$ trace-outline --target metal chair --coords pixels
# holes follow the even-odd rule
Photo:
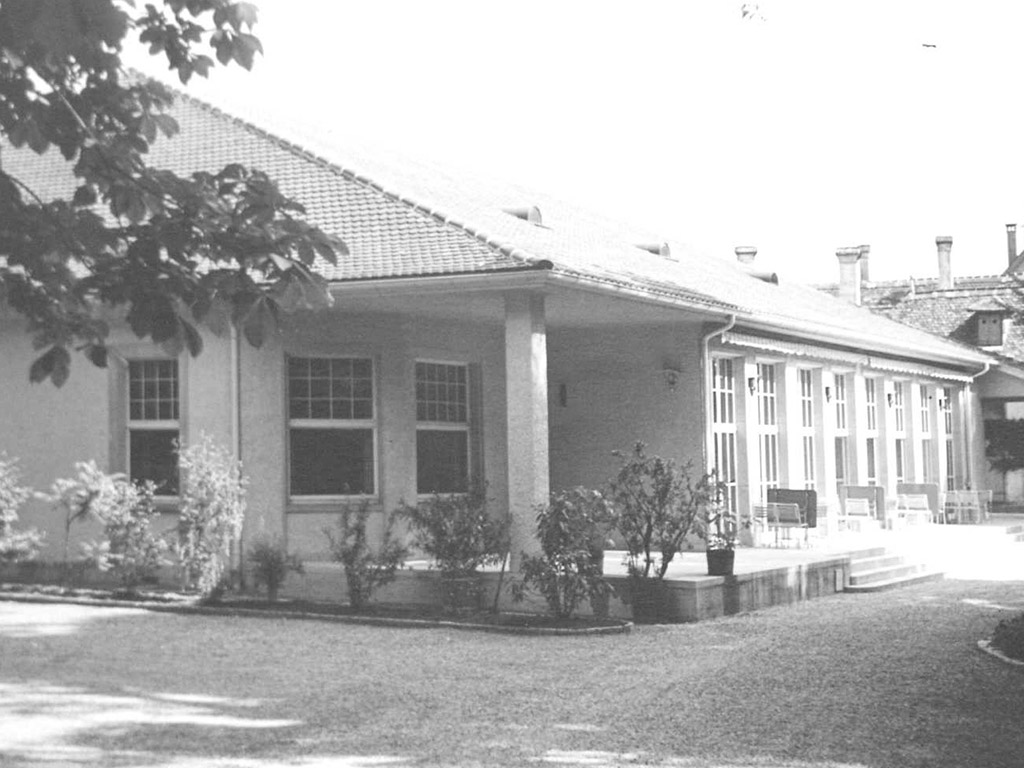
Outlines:
[[[808,543],[808,527],[801,512],[800,505],[796,503],[772,502],[754,505],[754,511],[755,519],[762,518],[765,522],[769,531],[774,530],[776,547],[780,545],[779,534],[780,530],[790,531],[795,528],[802,528],[804,532],[804,542]]]

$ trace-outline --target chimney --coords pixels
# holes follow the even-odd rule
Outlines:
[[[1012,266],[1016,260],[1018,255],[1016,240],[1016,223],[1006,225],[1007,237],[1008,261],[1008,265]]]
[[[862,283],[870,282],[869,269],[870,245],[864,244],[860,246],[860,276]]]
[[[752,264],[757,253],[757,248],[752,246],[739,246],[735,248],[735,253],[738,261],[744,264]]]
[[[938,285],[938,290],[945,290],[953,288],[953,280],[951,272],[950,252],[953,240],[951,236],[937,236],[936,240],[938,260],[938,270],[939,274]]]
[[[837,248],[836,254],[840,267],[840,277],[838,297],[858,306],[861,304],[861,283],[860,260],[861,249],[857,247]]]

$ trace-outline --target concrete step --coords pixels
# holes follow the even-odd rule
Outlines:
[[[928,570],[927,566],[922,563],[903,563],[885,566],[855,573],[851,573],[849,581],[851,585],[857,586],[880,582],[884,582],[907,577],[912,577]]]
[[[851,574],[858,574],[903,564],[905,561],[905,557],[899,554],[881,553],[872,556],[851,558],[850,566]]]
[[[1019,533],[1011,534],[1010,539],[1013,542],[1024,542],[1024,532]]]
[[[1014,525],[1010,525],[1004,529],[1007,534],[1012,535],[1010,536],[1024,533],[1024,524],[1018,524]]]
[[[875,581],[865,584],[850,584],[844,589],[848,592],[859,593],[876,592],[922,583],[944,579],[944,574],[938,571],[924,570],[913,575],[893,578],[879,581]]]

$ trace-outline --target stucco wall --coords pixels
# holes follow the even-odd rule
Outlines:
[[[621,462],[610,454],[616,449],[627,453],[638,439],[648,444],[648,452],[683,461],[690,459],[700,466],[703,438],[699,344],[699,325],[555,330],[549,332],[549,398],[551,489],[555,491],[576,486],[601,487],[615,472]],[[666,367],[680,372],[675,388],[670,387],[663,372]],[[564,385],[564,405],[560,394]]]

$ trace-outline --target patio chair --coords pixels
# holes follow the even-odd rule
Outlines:
[[[955,517],[956,522],[961,524],[966,523],[981,524],[988,516],[988,508],[992,491],[957,490],[948,492],[947,510]]]
[[[932,521],[932,509],[927,494],[897,494],[896,519],[906,525],[916,525]]]
[[[769,531],[774,531],[776,548],[780,545],[779,531],[783,530],[787,531],[787,540],[789,531],[795,528],[802,528],[804,532],[804,542],[808,542],[808,527],[799,505],[795,503],[771,502],[767,503],[754,505],[754,519],[763,518]]]
[[[845,526],[846,530],[850,531],[863,532],[869,523],[874,521],[870,500],[865,498],[847,498],[841,509],[840,521],[841,527]]]

